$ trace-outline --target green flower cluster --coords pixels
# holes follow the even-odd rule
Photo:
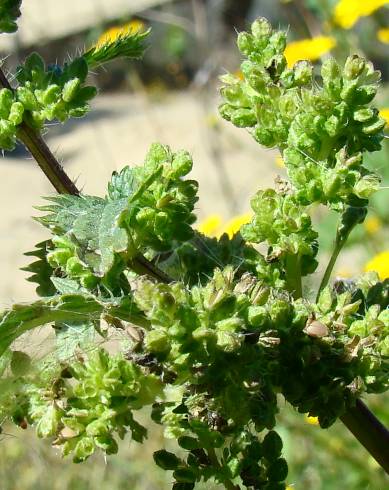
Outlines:
[[[195,286],[189,291],[178,283],[171,285],[158,285],[142,280],[135,293],[135,301],[150,321],[152,329],[145,334],[144,349],[157,358],[175,379],[188,381],[209,395],[208,405],[234,427],[241,427],[253,420],[258,431],[272,427],[277,401],[270,402],[272,395],[280,388],[286,399],[300,410],[318,416],[323,427],[330,425],[365,390],[379,392],[387,388],[388,367],[383,357],[377,357],[376,342],[381,342],[380,349],[385,353],[387,325],[386,311],[379,314],[379,306],[371,306],[366,314],[366,304],[347,291],[336,299],[329,289],[324,289],[317,306],[302,299],[293,300],[283,292],[269,288],[248,273],[235,281],[231,268],[224,271],[216,271],[212,280],[203,287]],[[356,343],[354,331],[374,322],[376,338]],[[178,433],[173,430],[175,437],[180,433],[181,415],[175,414],[173,423],[178,423]],[[266,406],[258,407],[266,391]],[[226,376],[227,365],[233,376]],[[166,426],[172,421],[164,420]]]
[[[50,213],[36,219],[52,231],[54,236],[47,248],[47,265],[53,269],[53,282],[58,285],[56,278],[69,278],[83,288],[94,289],[101,286],[118,295],[129,292],[129,285],[125,274],[134,269],[133,258],[140,253],[146,253],[152,257],[157,253],[172,250],[178,245],[193,236],[191,225],[196,219],[193,213],[194,204],[197,200],[197,182],[182,179],[192,169],[192,160],[189,154],[183,151],[174,153],[166,146],[156,144],[151,147],[143,166],[124,168],[119,174],[114,173],[108,187],[108,195],[106,199],[90,196],[58,196],[47,198],[51,204],[37,208]]]
[[[294,194],[277,192],[274,188],[259,192],[252,198],[251,203],[252,208],[255,213],[251,223],[243,226],[241,230],[242,237],[249,242],[258,243],[266,242],[269,246],[268,261],[284,258],[290,254],[302,257],[302,271],[303,275],[311,273],[316,269],[317,263],[315,259],[318,248],[317,239],[318,235],[312,228],[311,219],[306,209],[300,205]]]
[[[0,33],[11,33],[16,31],[17,29],[16,19],[21,15],[20,8],[22,0],[0,0]]]
[[[111,182],[108,187],[108,199],[117,200],[130,197],[130,209],[125,221],[132,242],[137,249],[145,249],[150,248],[158,252],[172,250],[174,242],[183,242],[190,239],[193,235],[192,225],[196,219],[193,213],[194,205],[197,201],[198,184],[195,180],[183,179],[192,169],[193,162],[189,153],[185,151],[173,153],[169,147],[159,144],[153,144],[148,152],[143,166],[132,168],[126,167],[118,174],[114,173]]]
[[[312,66],[306,61],[297,62],[292,68],[287,68],[284,52],[286,41],[286,33],[273,30],[265,19],[258,19],[252,24],[251,33],[242,32],[238,37],[238,47],[246,58],[241,65],[243,80],[229,74],[221,78],[225,85],[221,91],[225,102],[220,108],[221,115],[239,127],[247,127],[258,142],[267,147],[278,147],[282,153],[292,183],[296,188],[296,197],[304,204],[320,202],[340,210],[345,203],[352,205],[366,205],[366,199],[378,188],[379,178],[362,166],[362,155],[364,151],[374,151],[380,148],[385,122],[378,114],[378,110],[368,106],[376,94],[380,75],[370,63],[357,56],[348,57],[343,69],[331,58],[322,65],[322,86],[312,75]]]
[[[7,150],[12,150],[15,146],[17,128],[23,120],[24,108],[23,104],[19,101],[17,99],[11,90],[4,88],[0,90],[0,148]]]
[[[96,88],[92,86],[86,86],[85,82],[88,74],[88,64],[83,57],[75,58],[70,64],[65,63],[63,67],[56,65],[46,66],[41,56],[33,52],[17,70],[17,79],[20,84],[16,91],[16,98],[25,107],[27,120],[34,128],[41,129],[46,121],[58,120],[62,123],[71,117],[82,117],[89,111],[89,101],[94,98],[97,92]]]
[[[88,64],[83,58],[77,58],[69,64],[65,64],[63,68],[53,65],[46,68],[43,60],[38,54],[33,53],[26,59],[25,64],[18,68],[17,79],[21,85],[14,91],[4,88],[0,90],[0,148],[8,150],[14,150],[18,126],[24,121],[31,126],[37,129],[41,129],[47,121],[58,120],[63,122],[72,117],[82,117],[89,109],[89,101],[97,94],[96,87],[84,85],[88,72]]]
[[[60,446],[64,456],[72,453],[74,462],[82,462],[94,453],[98,447],[107,454],[115,454],[118,449],[115,435],[122,439],[129,431],[135,441],[142,442],[148,433],[134,418],[132,412],[152,403],[162,392],[162,385],[156,376],[149,374],[120,355],[110,356],[104,349],[99,349],[89,354],[87,359],[78,361],[64,370],[51,391],[47,389],[31,389],[27,416],[27,420],[36,425],[37,435],[44,438],[54,437],[54,445]]]

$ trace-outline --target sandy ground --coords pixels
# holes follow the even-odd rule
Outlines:
[[[221,121],[217,114],[217,100],[205,100],[197,93],[176,93],[164,98],[159,103],[151,103],[146,97],[127,95],[102,96],[97,99],[94,109],[86,119],[74,120],[64,126],[50,127],[46,139],[71,176],[86,193],[100,195],[105,193],[106,183],[112,171],[125,165],[141,163],[151,142],[157,141],[171,145],[173,149],[188,149],[192,154],[195,162],[192,176],[200,182],[200,200],[197,207],[199,220],[210,214],[218,213],[226,220],[232,216],[249,210],[249,197],[260,187],[271,186],[278,170],[274,163],[275,153],[260,148],[246,132]],[[0,159],[0,203],[2,213],[0,223],[0,307],[6,306],[15,301],[27,301],[35,297],[35,286],[25,281],[26,274],[19,269],[30,262],[30,258],[24,257],[23,253],[34,248],[35,244],[48,236],[47,231],[31,219],[32,215],[40,214],[32,208],[42,203],[41,196],[52,194],[52,189],[36,165],[24,153],[19,157]]]

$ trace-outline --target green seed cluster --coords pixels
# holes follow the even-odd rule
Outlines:
[[[0,0],[0,33],[11,33],[17,31],[17,26],[16,22],[17,18],[21,15],[20,8],[22,1],[20,0]]]
[[[17,99],[11,90],[4,88],[0,90],[0,148],[7,150],[12,150],[15,146],[17,128],[23,120],[24,108],[23,104],[19,101]]]
[[[30,395],[27,419],[36,426],[38,437],[55,437],[54,444],[61,447],[64,455],[72,454],[74,462],[82,462],[94,453],[96,449],[101,449],[107,454],[117,453],[118,447],[115,436],[122,439],[129,432],[135,441],[142,442],[148,433],[134,418],[132,412],[153,403],[162,390],[162,385],[155,375],[142,372],[141,368],[128,361],[122,355],[110,356],[103,348],[90,353],[87,359],[79,361],[64,371],[55,384],[55,390],[34,390]]]
[[[174,250],[183,242],[191,238],[194,233],[190,225],[196,220],[193,210],[197,197],[197,181],[182,179],[192,169],[192,160],[189,154],[183,151],[174,153],[166,146],[156,144],[151,147],[143,166],[133,167],[125,167],[119,174],[114,173],[108,187],[108,196],[104,199],[92,196],[74,196],[64,195],[47,198],[49,204],[37,209],[50,212],[37,220],[50,229],[54,236],[47,246],[47,265],[52,268],[53,281],[58,287],[59,279],[70,279],[83,288],[93,290],[98,287],[115,294],[129,293],[129,284],[125,275],[132,269],[132,259],[139,253],[144,253],[152,257],[159,253]]]
[[[258,243],[267,242],[270,248],[268,260],[279,259],[288,255],[295,255],[303,258],[303,274],[312,273],[317,265],[315,258],[318,248],[317,239],[318,235],[312,228],[311,219],[306,209],[300,205],[293,194],[281,193],[271,188],[256,194],[251,201],[252,208],[255,213],[251,223],[243,226],[241,232],[243,238],[249,242]]]
[[[46,67],[44,60],[36,53],[32,53],[18,69],[17,74],[17,79],[20,84],[16,91],[16,99],[22,103],[28,114],[28,120],[36,129],[41,129],[46,121],[58,120],[64,122],[71,117],[82,117],[88,112],[89,108],[88,102],[97,94],[96,87],[84,85],[88,74],[88,65],[84,58],[76,58],[69,64],[65,63],[63,67],[56,65],[50,65]]]
[[[119,174],[115,173],[109,186],[109,199],[114,200],[130,197],[132,205],[128,218],[125,223],[135,247],[149,247],[157,252],[171,250],[174,242],[182,242],[190,239],[194,235],[191,226],[197,218],[193,213],[194,205],[197,201],[198,184],[195,180],[183,179],[192,169],[193,162],[189,153],[185,151],[173,153],[169,147],[159,144],[153,144],[148,152],[143,166],[132,168],[126,167]]]
[[[7,150],[14,150],[18,126],[24,121],[36,129],[41,129],[47,121],[57,120],[63,122],[72,117],[82,117],[89,111],[89,101],[97,94],[96,87],[84,85],[88,72],[88,66],[86,61],[81,57],[62,67],[55,65],[46,67],[42,58],[34,52],[26,60],[24,64],[18,68],[17,79],[21,85],[14,91],[5,88],[0,90],[0,147]]]
[[[52,267],[52,271],[61,270],[63,276],[75,281],[83,287],[87,289],[92,289],[96,287],[99,281],[99,279],[88,266],[87,264],[80,259],[77,253],[77,246],[66,236],[55,236],[52,238],[53,250],[47,253],[47,262]]]
[[[362,166],[362,152],[379,150],[385,122],[378,114],[378,110],[369,106],[377,91],[380,73],[374,70],[372,64],[357,56],[348,57],[343,69],[331,58],[323,64],[321,73],[322,81],[321,86],[312,76],[312,65],[305,61],[298,62],[291,68],[287,68],[284,53],[286,42],[286,33],[273,30],[265,19],[258,19],[252,24],[251,33],[241,33],[238,37],[238,47],[246,58],[241,65],[243,80],[229,74],[223,77],[222,95],[225,102],[220,108],[221,115],[239,127],[247,127],[258,142],[267,147],[278,147],[282,153],[292,184],[296,187],[298,200],[305,204],[320,202],[339,210],[346,203],[352,205],[365,205],[367,198],[378,188],[379,178]]]

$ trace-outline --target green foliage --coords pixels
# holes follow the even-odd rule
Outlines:
[[[268,147],[278,147],[283,156],[291,182],[296,189],[296,197],[303,205],[318,202],[326,204],[337,210],[341,210],[345,204],[362,206],[378,187],[379,178],[363,166],[363,152],[380,150],[385,120],[379,117],[378,110],[369,106],[377,91],[380,73],[374,70],[373,65],[357,55],[350,56],[342,69],[332,57],[323,64],[320,81],[313,77],[313,69],[309,62],[300,61],[291,68],[287,67],[284,52],[286,41],[286,32],[274,31],[265,19],[259,19],[252,24],[251,33],[241,32],[238,37],[238,46],[245,59],[241,66],[243,80],[229,74],[222,77],[223,84],[222,95],[225,102],[220,108],[221,115],[237,126],[248,128],[255,139],[262,145]]]
[[[0,33],[11,33],[16,31],[17,29],[16,19],[21,15],[20,8],[22,0],[0,0]]]
[[[383,123],[369,104],[376,92],[379,76],[368,62],[358,57],[350,57],[342,69],[331,59],[322,66],[322,82],[315,81],[310,63],[302,61],[289,70],[283,54],[287,34],[273,30],[267,20],[257,19],[248,33],[238,34],[238,47],[246,58],[242,65],[243,81],[228,74],[224,76],[222,115],[239,127],[248,127],[259,143],[282,150],[291,183],[278,180],[278,188],[259,191],[252,200],[253,220],[232,238],[209,239],[192,230],[198,183],[186,178],[192,167],[192,157],[185,151],[174,152],[160,144],[153,144],[142,166],[127,167],[111,176],[106,196],[62,195],[47,198],[39,220],[53,235],[28,254],[38,259],[26,268],[42,299],[29,305],[15,305],[0,315],[0,415],[20,426],[34,425],[38,436],[50,439],[77,463],[86,460],[98,449],[109,455],[117,452],[119,440],[127,434],[141,444],[148,434],[132,413],[151,404],[151,419],[164,427],[164,437],[178,441],[177,454],[161,448],[154,453],[155,464],[173,473],[173,490],[193,489],[197,484],[211,480],[229,489],[285,490],[288,471],[281,436],[275,431],[280,395],[299,412],[317,416],[321,427],[327,428],[348,411],[364,393],[380,393],[388,389],[389,281],[379,282],[375,274],[327,286],[332,265],[352,229],[364,220],[369,197],[378,185],[378,177],[362,166],[363,152],[379,149]],[[46,121],[84,115],[95,88],[84,86],[89,68],[121,56],[138,57],[145,34],[126,35],[93,49],[63,67],[47,67],[38,55],[32,54],[18,72],[19,88],[0,92],[0,144],[11,149],[22,120],[28,129],[40,130]],[[319,235],[311,228],[310,205],[323,202],[341,213],[333,255],[316,296],[302,287],[302,277],[315,272]],[[37,363],[12,343],[31,329],[52,323],[56,336],[54,352]],[[113,329],[125,335],[115,356],[95,345]]]
[[[120,57],[135,59],[141,58],[145,49],[144,41],[150,32],[141,33],[131,33],[118,37],[115,41],[94,47],[82,55],[63,65],[54,64],[46,65],[40,54],[34,53],[30,54],[22,65],[18,67],[16,78],[19,84],[15,91],[5,88],[0,89],[0,148],[7,150],[14,150],[18,128],[22,122],[37,130],[41,130],[47,122],[57,120],[63,123],[73,117],[78,118],[84,116],[90,109],[89,102],[97,95],[97,88],[86,84],[89,71],[97,66]],[[0,30],[16,30],[16,25],[13,21],[17,14],[20,3],[12,0],[4,0],[0,5]]]
[[[143,55],[145,48],[144,42],[151,31],[146,31],[144,32],[131,32],[124,34],[118,36],[115,40],[106,42],[98,45],[92,48],[83,54],[83,58],[87,61],[89,68],[91,69],[117,58],[121,58],[140,59]]]
[[[302,270],[303,274],[311,273],[316,269],[317,263],[314,258],[318,248],[317,240],[318,234],[312,229],[310,216],[293,194],[277,192],[271,188],[266,190],[258,192],[251,201],[252,208],[255,214],[251,223],[243,226],[241,231],[243,238],[249,242],[256,243],[267,242],[270,248],[268,257],[269,261],[295,255],[302,257]]]
[[[63,67],[56,65],[45,66],[43,59],[36,53],[32,53],[18,69],[17,79],[20,84],[16,91],[16,98],[23,106],[26,111],[26,121],[36,128],[41,129],[46,121],[58,120],[62,123],[71,117],[82,117],[88,112],[89,108],[88,102],[95,97],[97,91],[95,87],[84,85],[88,74],[88,64],[83,57],[75,58],[71,63],[65,63]]]

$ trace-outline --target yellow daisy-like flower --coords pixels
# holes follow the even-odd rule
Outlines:
[[[389,126],[389,108],[382,108],[379,112],[379,114],[382,118],[386,120],[386,125]]]
[[[389,4],[389,0],[340,0],[335,7],[334,14],[334,21],[341,27],[345,29],[349,29],[353,27],[361,17],[368,16],[370,15],[383,6]]]
[[[381,28],[383,29],[379,29],[377,33],[377,37],[382,43],[389,44],[389,28]]]
[[[308,416],[306,413],[305,416],[305,420],[308,424],[313,425],[319,425],[319,422],[318,417]]]
[[[105,31],[99,38],[96,44],[96,47],[100,47],[105,44],[114,42],[118,37],[125,36],[129,34],[134,34],[139,33],[145,30],[145,25],[142,21],[138,20],[133,20],[121,26],[114,26]]]
[[[364,222],[364,227],[369,234],[373,235],[379,231],[382,228],[382,224],[380,219],[376,216],[368,216]]]
[[[364,268],[365,272],[374,271],[378,273],[380,279],[383,280],[389,277],[389,250],[380,253],[375,256],[366,264]]]
[[[318,36],[311,39],[304,39],[286,44],[285,55],[289,67],[293,66],[298,60],[309,60],[314,61],[318,59],[333,48],[335,47],[336,41],[333,37],[327,36]]]
[[[232,238],[240,229],[242,225],[249,223],[253,215],[249,213],[245,213],[247,214],[240,215],[233,218],[229,221],[227,223],[224,227],[223,229],[223,233],[227,233],[230,238]]]
[[[216,214],[209,216],[197,226],[197,230],[205,235],[212,237],[218,236],[220,234],[219,231],[221,229],[222,221],[221,216]]]

